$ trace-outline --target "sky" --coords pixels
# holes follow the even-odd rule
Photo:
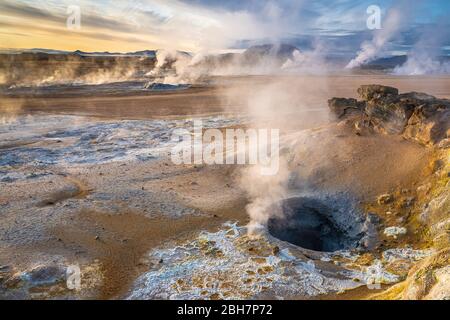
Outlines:
[[[271,42],[284,42],[293,44],[303,49],[313,47],[319,43],[331,53],[352,55],[359,49],[362,42],[372,39],[374,31],[367,28],[366,21],[368,17],[366,10],[371,5],[378,5],[381,9],[381,26],[392,7],[397,7],[402,14],[401,21],[395,25],[383,50],[396,54],[408,52],[421,37],[425,30],[434,30],[442,36],[432,44],[445,54],[450,54],[450,0],[411,1],[401,0],[279,0],[139,0],[135,1],[107,0],[88,1],[84,0],[0,0],[0,48],[42,48],[66,50],[125,52],[149,49],[174,49],[195,52],[240,49],[256,44]],[[68,10],[70,6],[80,7],[80,29],[67,28]]]

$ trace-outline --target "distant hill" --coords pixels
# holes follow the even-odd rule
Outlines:
[[[398,66],[400,66],[404,64],[407,60],[407,56],[405,55],[401,55],[399,56],[383,57],[370,62],[360,67],[362,69],[372,69],[379,70],[392,69]]]
[[[143,51],[130,52],[125,55],[128,55],[139,56],[156,57],[156,50],[141,50]]]
[[[31,53],[56,54],[69,54],[73,52],[61,50],[44,49],[38,48],[33,48],[31,49],[4,49],[0,50],[0,54],[16,54],[27,53]]]
[[[243,54],[244,58],[249,60],[257,58],[266,57],[272,57],[278,59],[285,60],[293,58],[293,54],[295,50],[301,51],[294,46],[286,44],[275,45],[273,44],[265,44],[261,45],[253,46],[247,49]]]
[[[106,51],[102,52],[88,52],[79,50],[73,51],[55,50],[51,49],[35,48],[30,49],[8,49],[0,50],[0,54],[37,54],[60,55],[67,55],[90,56],[141,56],[150,57],[155,58],[157,50],[144,50],[140,51],[123,53],[117,52],[110,52]]]
[[[393,69],[398,66],[402,65],[407,61],[408,57],[407,55],[398,55],[400,56],[383,57],[370,62],[360,67],[361,69],[382,70]],[[441,62],[448,62],[450,61],[450,57],[448,56],[441,56],[436,58]]]
[[[78,50],[77,50],[72,53],[83,56],[139,56],[152,57],[152,58],[156,57],[156,50],[145,50],[133,52],[123,53],[113,52],[115,53],[107,52],[85,52]]]
[[[243,68],[250,72],[252,71],[247,68],[260,67],[271,67],[275,68],[280,67],[289,59],[293,59],[293,54],[296,50],[300,51],[297,47],[286,44],[281,44],[277,45],[271,44],[264,44],[250,47],[241,53],[227,53],[216,55],[210,55],[203,58],[198,64],[200,66],[208,70],[224,69],[232,67],[239,68]]]

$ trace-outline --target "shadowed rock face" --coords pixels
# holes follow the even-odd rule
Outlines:
[[[416,141],[422,144],[429,145],[437,144],[443,140],[449,138],[450,131],[450,101],[445,99],[438,99],[427,94],[414,92],[402,94],[398,94],[398,89],[390,87],[378,85],[365,85],[358,88],[358,93],[362,100],[358,102],[354,99],[334,98],[329,101],[329,107],[334,114],[339,118],[353,114],[355,117],[355,123],[362,123],[378,132],[386,134],[402,134],[404,138]],[[357,110],[361,112],[348,112]]]
[[[351,113],[361,113],[362,109],[362,105],[355,99],[351,98],[347,99],[348,98],[333,98],[329,100],[328,99],[328,103],[330,108],[335,115],[339,118],[340,118]]]
[[[414,140],[426,144],[434,144],[438,143],[444,139],[449,138],[450,120],[450,105],[448,101],[442,101],[436,100],[421,105],[415,109],[412,115],[409,119],[403,134],[405,138]]]
[[[392,87],[379,85],[364,85],[357,89],[358,94],[361,98],[362,100],[366,101],[370,101],[370,100],[388,96],[393,95],[397,95],[399,94],[398,89]]]

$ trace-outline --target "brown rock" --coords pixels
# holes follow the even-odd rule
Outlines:
[[[363,85],[358,90],[358,94],[365,101],[359,102],[354,99],[336,98],[330,99],[328,103],[330,110],[339,118],[351,114],[356,115],[356,118],[348,119],[346,121],[353,121],[356,134],[360,135],[364,129],[370,129],[366,132],[374,131],[385,134],[401,134],[405,139],[413,140],[425,145],[437,145],[441,148],[448,148],[448,140],[450,137],[450,100],[442,99],[438,99],[430,95],[424,93],[414,92],[399,94],[398,89],[391,87],[379,85]]]
[[[365,109],[365,112],[370,119],[374,127],[383,133],[392,134],[398,134],[402,133],[410,118],[414,111],[414,105],[400,101],[394,96],[390,96],[390,97],[368,102]]]
[[[414,140],[422,144],[429,145],[437,144],[448,137],[448,132],[450,129],[450,108],[444,105],[440,108],[432,105],[422,105],[414,111],[408,122],[403,135],[407,139]]]
[[[377,199],[378,204],[380,204],[380,205],[389,203],[393,201],[393,196],[390,194],[382,194],[384,195],[380,195]]]
[[[446,138],[447,139],[443,139],[438,145],[438,148],[442,149],[446,149],[450,148],[450,138]],[[449,136],[450,137],[450,132],[447,132],[447,136]]]
[[[328,105],[331,111],[339,118],[343,117],[344,115],[348,115],[349,113],[354,112],[361,113],[361,107],[362,105],[358,103],[356,99],[350,98],[349,99],[343,98],[333,98],[329,100],[328,101]]]
[[[274,255],[278,255],[279,251],[280,253],[280,248],[278,246],[274,246],[272,249],[273,256]]]
[[[357,91],[359,95],[363,100],[368,101],[373,100],[371,99],[376,99],[390,95],[397,95],[399,94],[398,89],[392,87],[380,85],[362,85]]]

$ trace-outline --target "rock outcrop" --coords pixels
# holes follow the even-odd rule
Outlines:
[[[391,87],[379,85],[364,85],[357,90],[362,102],[355,99],[335,98],[328,100],[329,107],[333,114],[338,118],[353,116],[355,123],[358,127],[362,124],[384,134],[401,134],[404,138],[415,141],[425,145],[437,145],[442,141],[450,137],[450,100],[436,98],[427,94],[414,92],[402,94],[399,94],[398,89]]]
[[[450,299],[450,268],[449,263],[450,255],[450,251],[448,250],[443,250],[421,261],[412,267],[405,281],[395,285],[382,293],[374,295],[371,299],[382,300],[446,300]]]
[[[333,98],[328,101],[329,107],[335,115],[339,118],[352,113],[355,114],[361,114],[362,110],[363,104],[359,103],[356,99],[350,98],[349,99],[345,98]]]
[[[379,85],[362,85],[357,91],[359,96],[365,101],[370,101],[370,100],[379,98],[391,95],[398,95],[399,93],[398,89],[392,87]]]

